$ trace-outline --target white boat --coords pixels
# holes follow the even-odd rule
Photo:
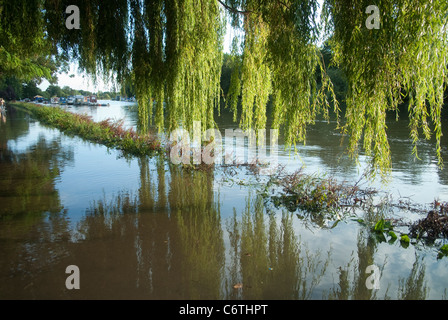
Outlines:
[[[75,105],[80,105],[84,104],[84,96],[80,95],[76,95],[74,101],[75,99],[74,104]]]
[[[71,97],[71,96],[67,98],[67,105],[73,105],[75,101],[74,97]]]
[[[52,97],[51,100],[51,104],[59,104],[60,99],[57,97]]]

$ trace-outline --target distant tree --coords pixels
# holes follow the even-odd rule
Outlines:
[[[53,96],[49,96],[51,95],[46,91],[42,91],[41,94],[45,100],[46,99],[48,100]]]
[[[84,96],[88,96],[92,95],[92,92],[83,90],[79,90],[79,94]]]
[[[221,74],[221,80],[220,80],[223,97],[227,97],[229,90],[231,79],[232,70],[233,70],[231,62],[232,62],[232,57],[230,54],[226,53],[224,55]]]
[[[320,51],[323,67],[327,75],[328,75],[332,82],[337,101],[344,102],[345,97],[347,93],[348,87],[348,83],[345,75],[343,71],[340,67],[335,64],[334,53],[332,49],[329,41],[325,41]],[[318,84],[322,83],[322,70],[317,70],[317,80]]]
[[[0,98],[11,101],[12,100],[16,100],[17,98],[16,94],[13,87],[11,86],[7,86],[4,90],[0,91]]]
[[[58,97],[62,97],[64,94],[63,90],[58,86],[56,85],[49,85],[46,91],[50,97],[54,97],[54,96]]]
[[[31,99],[37,95],[42,95],[42,91],[41,90],[37,85],[36,81],[29,81],[25,83],[24,83],[22,87],[22,92],[23,98],[29,98]]]
[[[76,94],[74,89],[73,89],[68,86],[65,86],[62,88],[63,94],[64,97],[73,96]]]
[[[9,100],[21,99],[22,97],[22,83],[20,80],[13,76],[14,77],[3,78],[5,79],[0,79],[0,97]]]
[[[121,89],[120,94],[123,96],[127,97],[131,97],[135,96],[134,78],[131,76],[127,76],[123,82],[121,86]]]
[[[110,100],[111,98],[110,93],[106,92],[102,93],[98,96],[98,99],[105,100]]]

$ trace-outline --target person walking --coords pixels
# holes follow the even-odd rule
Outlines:
[[[6,117],[5,102],[3,98],[0,98],[0,121],[4,123],[6,122]]]

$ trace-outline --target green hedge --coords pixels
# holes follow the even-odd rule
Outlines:
[[[148,155],[162,151],[160,140],[154,135],[150,134],[144,135],[140,135],[132,129],[125,129],[122,122],[113,122],[109,119],[99,122],[95,122],[88,115],[75,114],[64,110],[58,107],[52,107],[44,106],[28,103],[10,103],[14,107],[27,111],[38,120],[45,124],[58,129],[65,133],[79,136],[88,141],[102,144],[108,147],[121,150],[125,153],[138,156]]]

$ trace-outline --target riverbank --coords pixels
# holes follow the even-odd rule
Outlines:
[[[98,122],[93,121],[92,118],[86,115],[75,114],[57,107],[42,106],[30,103],[12,102],[10,105],[18,109],[26,111],[42,123],[58,129],[67,134],[76,135],[90,142],[102,144],[110,148],[114,148],[120,150],[126,154],[137,156],[151,155],[163,151],[160,141],[154,134],[140,135],[131,128],[125,129],[122,121],[113,122],[109,119]]]

